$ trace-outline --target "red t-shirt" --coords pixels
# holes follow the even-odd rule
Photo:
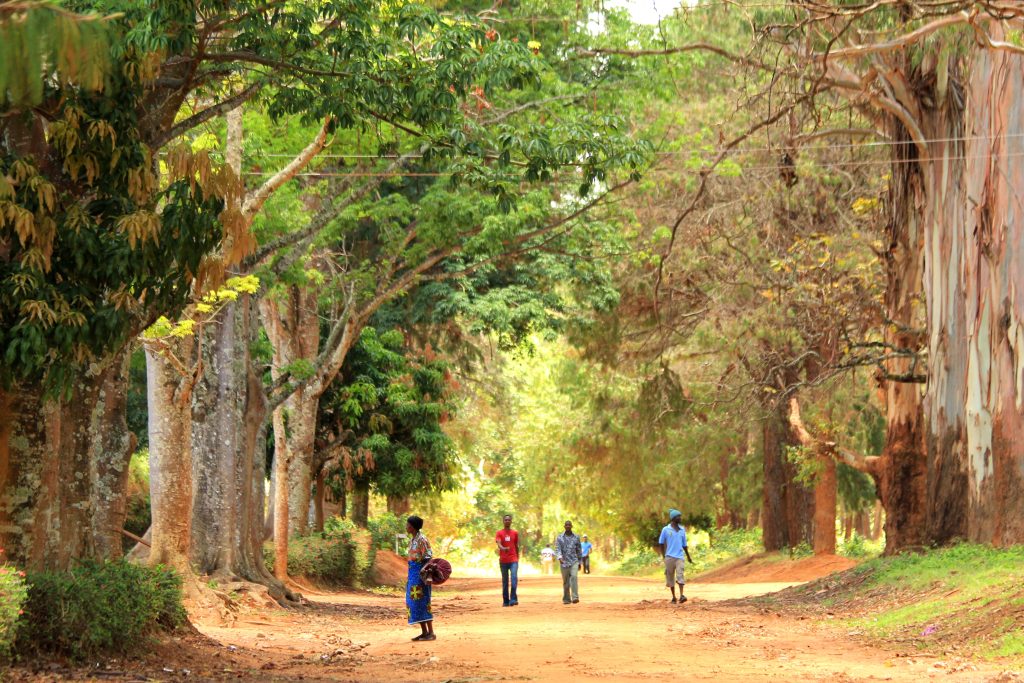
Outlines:
[[[499,551],[499,561],[502,563],[511,563],[518,562],[518,554],[517,549],[519,540],[517,531],[513,530],[506,530],[503,528],[496,533],[496,542],[508,549]]]

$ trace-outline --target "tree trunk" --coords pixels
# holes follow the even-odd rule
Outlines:
[[[323,532],[325,521],[324,507],[325,499],[325,474],[322,468],[317,472],[315,484],[314,511],[314,530],[318,532]]]
[[[6,559],[31,569],[64,570],[76,560],[87,558],[109,559],[122,556],[120,533],[124,521],[128,465],[135,441],[125,421],[127,351],[121,351],[102,364],[91,365],[77,381],[68,400],[45,400],[39,387],[18,387],[0,394],[0,525]]]
[[[876,500],[874,506],[873,520],[871,526],[871,540],[878,540],[882,534],[884,517],[883,514],[883,507],[880,500]]]
[[[808,432],[802,420],[798,399],[794,396],[789,399],[787,417],[791,440],[805,449],[809,455],[815,459],[817,468],[813,493],[813,541],[812,546],[815,554],[834,554],[836,547],[835,525],[837,505],[837,490],[836,463],[831,445],[817,440]]]
[[[285,520],[275,519],[275,540],[280,529],[285,529],[284,537],[307,534],[309,527],[309,514],[313,477],[315,431],[319,397],[319,391],[307,388],[293,393],[274,413],[275,455],[286,454],[279,460],[281,467],[275,467],[275,473],[283,478],[275,481],[275,517],[287,509]],[[316,360],[319,343],[319,324],[316,292],[311,288],[291,286],[283,300],[264,298],[260,303],[266,330],[274,348],[273,361],[273,372],[275,379],[299,362],[311,363]],[[278,495],[287,484],[287,495]]]
[[[870,526],[870,518],[866,510],[859,510],[855,516],[855,522],[854,524],[856,533],[862,538],[870,538],[871,531]]]
[[[835,554],[836,548],[836,528],[837,494],[836,463],[830,452],[822,449],[817,455],[819,466],[814,491],[813,549],[815,554]]]
[[[1024,129],[1024,58],[1013,53],[974,47],[961,64],[964,86],[961,111],[951,86],[947,105],[937,110],[926,133],[929,138],[961,138],[951,143],[938,140],[929,144],[934,161],[924,222],[926,258],[925,289],[929,323],[927,416],[929,540],[942,543],[964,536],[971,541],[1006,545],[1024,542],[1024,295],[1024,219],[1019,203],[1024,195],[1024,169],[1016,155],[1012,132]],[[985,28],[997,39],[1006,39],[1001,25],[988,21]]]
[[[801,543],[811,544],[813,540],[814,492],[797,481],[797,465],[787,457],[788,447],[800,445],[790,429],[788,416],[789,404],[785,401],[779,401],[771,406],[763,426],[764,490],[764,503],[762,513],[763,539],[766,551],[775,551],[795,547]]]
[[[145,346],[147,369],[147,395],[149,418],[150,497],[152,514],[151,545],[148,560],[151,565],[162,564],[172,567],[186,574],[190,573],[191,523],[193,497],[191,383],[154,343],[147,342]],[[173,352],[185,369],[191,367],[194,338],[187,337],[175,341]]]
[[[409,513],[411,506],[411,502],[408,496],[387,496],[387,507],[388,511],[400,517]]]
[[[886,554],[892,554],[903,549],[924,546],[927,538],[927,459],[924,436],[923,389],[916,377],[924,372],[923,362],[914,355],[923,351],[925,321],[925,312],[922,306],[923,238],[920,209],[926,197],[921,170],[915,162],[917,152],[905,128],[895,123],[892,132],[893,139],[903,144],[892,144],[893,158],[887,203],[886,250],[883,256],[886,275],[885,314],[889,322],[884,326],[884,341],[891,348],[908,354],[885,360],[879,378],[886,405],[886,434],[885,445],[873,474],[880,499],[886,511]]]
[[[223,309],[212,323],[206,326],[202,345],[203,371],[195,391],[192,435],[196,494],[192,510],[192,559],[200,572],[230,580],[242,579],[267,585],[275,598],[284,591],[268,571],[263,559],[265,482],[266,478],[265,438],[267,405],[261,380],[252,362],[249,347],[258,338],[258,315],[253,296],[243,295]]]
[[[352,521],[358,526],[362,528],[367,528],[368,524],[369,508],[369,488],[367,484],[357,484],[353,491],[351,496],[352,500],[351,517]]]
[[[777,411],[771,411],[766,415],[763,425],[763,504],[761,516],[763,543],[766,551],[771,552],[780,550],[790,545],[789,529],[786,520],[786,492],[787,484],[784,452],[786,445],[785,438],[787,431]]]

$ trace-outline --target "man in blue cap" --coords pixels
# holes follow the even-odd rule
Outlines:
[[[684,595],[685,575],[684,571],[685,565],[684,559],[692,563],[692,559],[689,555],[685,528],[681,524],[681,513],[675,509],[669,509],[670,523],[662,529],[659,539],[660,554],[664,557],[666,584],[672,591],[672,603],[685,603],[688,598]],[[679,597],[677,601],[675,590],[676,583],[679,587]]]

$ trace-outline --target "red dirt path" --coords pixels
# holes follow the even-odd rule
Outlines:
[[[656,580],[589,575],[580,577],[581,604],[563,606],[559,578],[531,576],[520,578],[519,607],[501,608],[499,578],[453,579],[434,595],[436,642],[410,643],[418,629],[405,624],[404,598],[360,593],[307,594],[313,605],[299,610],[274,610],[243,616],[231,626],[198,625],[209,640],[193,635],[163,645],[140,665],[106,664],[114,672],[90,680],[118,680],[385,681],[564,681],[575,679],[614,681],[829,681],[1022,681],[1001,669],[874,647],[859,641],[836,625],[721,602],[780,589],[794,583],[726,583],[746,571],[742,566],[718,575],[716,582],[694,581],[688,587],[689,602],[682,607],[669,604],[667,590]],[[13,671],[10,680],[83,680],[88,672],[60,670],[48,674]],[[758,574],[751,568],[745,579],[784,578],[783,561]],[[814,563],[793,566],[794,574],[805,579]]]

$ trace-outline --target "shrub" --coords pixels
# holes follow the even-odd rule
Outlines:
[[[649,575],[657,569],[661,560],[659,553],[650,546],[642,543],[634,543],[627,550],[615,573],[620,575],[633,576]]]
[[[12,566],[5,564],[0,566],[0,659],[7,659],[11,656],[15,640],[17,626],[22,613],[27,594],[27,587],[25,579],[25,573]]]
[[[405,534],[406,522],[405,517],[400,517],[391,512],[386,512],[368,520],[368,529],[371,535],[372,545],[375,550],[394,550],[396,534]]]
[[[289,540],[288,555],[288,570],[290,575],[301,576],[328,585],[356,585],[364,579],[369,566],[368,548],[370,541],[368,535],[347,519],[331,518],[325,525],[325,531]],[[269,569],[273,566],[273,546],[269,543],[264,550],[264,558]]]
[[[145,644],[147,635],[159,630],[169,630],[183,623],[186,617],[182,602],[182,580],[174,571],[164,567],[143,567],[123,561],[110,562],[85,562],[67,572],[30,572],[27,577],[28,595],[16,636],[16,650],[27,653],[57,653],[78,660],[101,653],[125,653]]]

